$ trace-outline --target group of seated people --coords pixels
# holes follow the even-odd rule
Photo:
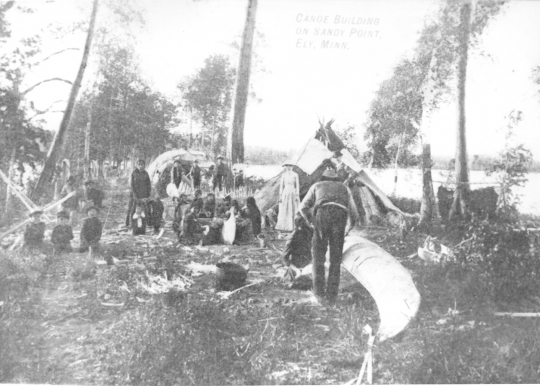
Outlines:
[[[253,197],[247,197],[246,205],[242,208],[237,200],[233,200],[230,195],[225,196],[222,203],[217,203],[214,193],[209,192],[203,200],[201,189],[195,189],[193,201],[188,202],[186,195],[181,194],[177,201],[173,224],[173,230],[177,234],[179,242],[186,244],[197,244],[208,245],[221,243],[221,230],[225,221],[234,216],[236,223],[236,231],[234,243],[239,244],[250,240],[261,232],[261,215]]]
[[[99,253],[100,247],[99,241],[102,235],[102,224],[100,219],[98,218],[99,208],[93,206],[89,206],[86,211],[88,217],[84,219],[80,234],[80,245],[78,252],[85,252],[90,251],[90,254]],[[64,252],[68,253],[73,252],[71,242],[74,238],[72,226],[69,223],[70,216],[68,212],[63,210],[57,213],[57,222],[55,227],[53,228],[50,240],[53,246],[53,254],[58,255]],[[46,225],[42,220],[43,211],[36,210],[29,214],[32,219],[25,229],[24,236],[24,247],[31,251],[47,252],[47,248],[44,242]]]

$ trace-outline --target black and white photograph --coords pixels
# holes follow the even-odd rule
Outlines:
[[[314,385],[407,384],[534,384],[540,381],[540,192],[540,84],[540,0],[0,0],[0,384],[109,385]]]

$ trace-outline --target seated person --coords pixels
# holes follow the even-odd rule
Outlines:
[[[97,216],[100,209],[93,207],[87,208],[87,213],[88,217],[83,220],[83,222],[80,234],[80,247],[79,252],[82,253],[90,250],[90,256],[100,252],[100,246],[99,242],[101,238],[102,234],[102,224],[100,220]]]
[[[86,181],[84,185],[85,197],[86,200],[91,200],[94,206],[99,208],[103,208],[102,201],[103,203],[104,194],[102,190],[96,187],[95,182],[93,181]]]
[[[53,252],[54,255],[58,255],[64,252],[72,252],[72,247],[70,242],[74,237],[73,233],[72,228],[68,223],[69,219],[69,214],[63,211],[59,211],[57,215],[58,224],[53,230],[51,237],[51,241],[54,247]]]
[[[206,199],[204,202],[202,212],[199,213],[199,217],[212,218],[214,217],[216,210],[216,204],[215,197],[214,193],[211,192],[207,194]]]
[[[173,231],[177,234],[181,233],[182,222],[184,215],[184,210],[183,206],[188,203],[187,202],[186,195],[182,193],[179,197],[176,204],[174,218],[172,225]]]
[[[283,263],[287,266],[293,265],[295,267],[300,269],[308,265],[312,261],[311,248],[311,242],[313,235],[313,229],[308,225],[303,217],[300,213],[297,213],[294,219],[295,224],[295,228],[288,238],[285,247],[285,249],[281,257]]]
[[[279,205],[274,205],[276,206],[272,207],[265,212],[265,226],[274,229],[277,224],[277,218],[279,210]]]
[[[140,235],[145,235],[146,233],[146,225],[147,223],[146,216],[141,205],[137,205],[135,209],[135,213],[133,214],[131,223],[132,225],[132,234],[133,236]]]
[[[40,210],[35,210],[29,216],[33,219],[26,227],[24,234],[24,246],[33,249],[38,249],[42,247],[43,243],[45,228],[45,223],[41,221],[41,216],[44,212]]]
[[[261,232],[261,215],[260,211],[257,206],[254,197],[249,196],[246,201],[246,206],[242,210],[242,217],[250,219],[251,222],[253,235],[256,236]]]
[[[197,220],[199,211],[198,207],[194,207],[192,206],[185,216],[183,220],[182,226],[182,230],[178,237],[179,242],[185,244],[198,244],[203,236],[203,229]]]
[[[241,217],[241,210],[239,204],[237,200],[232,200],[231,204],[231,208],[233,209],[232,213],[235,217],[236,221],[236,231],[234,243],[241,243],[249,241],[252,237],[252,233],[251,220]],[[229,216],[232,214],[230,213],[227,215]]]
[[[194,192],[194,198],[191,204],[192,207],[197,207],[199,212],[203,209],[204,203],[203,199],[202,198],[202,192],[200,189],[196,189]]]
[[[229,216],[229,211],[231,207],[232,201],[232,199],[230,195],[226,195],[224,199],[222,204],[218,206],[217,210],[216,211],[216,217],[221,217],[219,218],[227,219]]]

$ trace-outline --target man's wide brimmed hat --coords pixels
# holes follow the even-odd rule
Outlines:
[[[85,184],[83,185],[87,186],[95,183],[94,181],[90,180],[87,181],[83,183]]]
[[[28,215],[31,217],[35,215],[40,215],[44,213],[43,211],[38,209],[39,210],[35,210],[33,211]]]
[[[294,166],[295,164],[292,160],[288,160],[286,161],[281,165],[284,166]]]
[[[99,212],[99,208],[98,208],[94,206],[89,206],[86,210],[87,215],[89,211],[93,209],[97,211],[98,212]]]
[[[223,161],[224,157],[225,156],[220,155],[216,158],[219,159],[217,160],[222,159]]]
[[[338,177],[337,173],[333,170],[332,169],[328,169],[324,171],[322,176],[324,177],[331,178],[338,178]]]

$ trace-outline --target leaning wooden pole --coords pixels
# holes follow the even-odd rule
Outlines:
[[[246,109],[249,91],[249,83],[251,67],[251,62],[256,13],[258,0],[249,0],[247,10],[246,21],[244,29],[237,73],[235,84],[233,103],[233,111],[232,126],[229,131],[227,147],[228,157],[231,164],[240,163],[244,163],[244,129]]]
[[[98,0],[94,0],[90,23],[81,64],[75,81],[73,84],[66,109],[58,131],[55,136],[42,171],[31,196],[35,203],[43,194],[46,184],[52,180],[55,167],[60,155],[64,138],[68,128],[79,90],[81,86],[83,77],[87,64],[92,42],[98,6]]]

